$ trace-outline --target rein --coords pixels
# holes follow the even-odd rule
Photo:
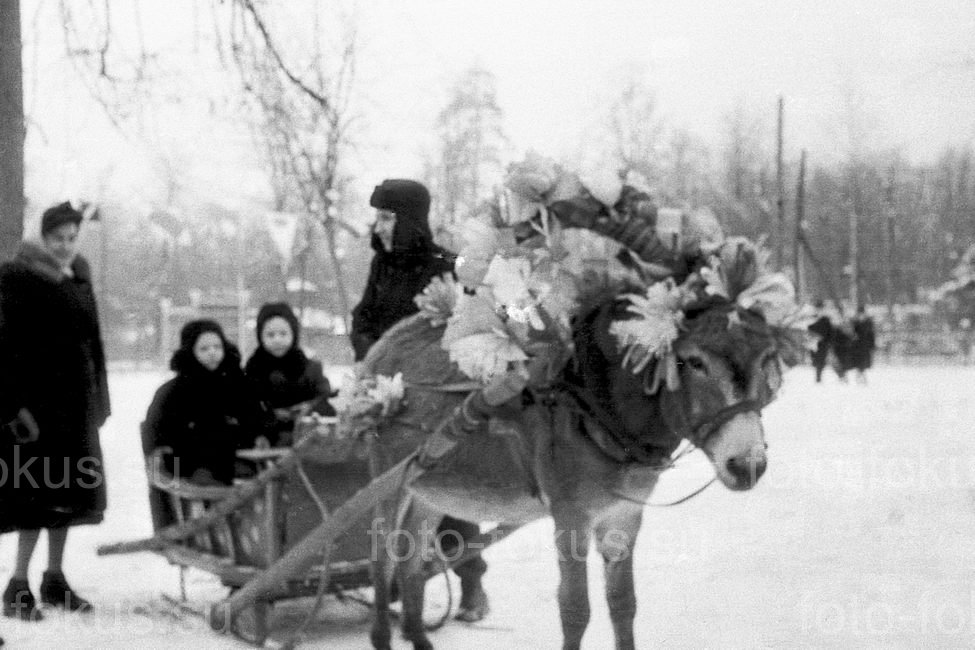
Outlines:
[[[676,461],[696,449],[703,447],[712,436],[727,422],[739,414],[750,412],[761,413],[761,404],[757,400],[749,399],[729,405],[708,416],[691,427],[694,437],[679,453],[665,457],[653,454],[634,444],[618,425],[614,417],[599,404],[589,391],[565,381],[559,381],[544,391],[537,391],[543,403],[553,407],[560,394],[570,397],[570,406],[577,414],[594,421],[608,432],[608,436],[596,438],[586,427],[581,427],[588,439],[609,459],[622,463],[629,462],[651,467],[662,471],[673,467]],[[630,497],[617,490],[609,491],[613,496],[642,506],[669,507],[682,504],[699,495],[718,479],[714,477],[690,493],[674,501],[663,503],[655,503]]]

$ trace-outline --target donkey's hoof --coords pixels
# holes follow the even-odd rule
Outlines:
[[[455,616],[455,620],[470,623],[478,622],[484,619],[490,612],[490,607],[486,598],[480,603],[471,607],[461,607]]]

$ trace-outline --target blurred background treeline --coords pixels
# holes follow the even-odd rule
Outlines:
[[[411,176],[427,183],[434,198],[431,220],[440,242],[451,247],[450,229],[495,194],[508,164],[523,157],[526,146],[509,135],[498,77],[479,61],[443,76],[440,86],[414,89],[434,106],[406,165],[380,127],[393,108],[378,109],[375,88],[389,77],[374,57],[384,46],[362,35],[368,14],[356,2],[321,3],[236,0],[187,2],[178,10],[162,3],[4,1],[0,6],[3,41],[0,82],[5,98],[23,96],[23,104],[2,103],[3,253],[9,255],[21,231],[32,236],[43,208],[67,197],[86,204],[90,222],[83,229],[82,251],[92,263],[111,358],[153,363],[167,357],[181,321],[201,313],[220,318],[246,351],[253,346],[252,314],[263,301],[287,299],[303,314],[307,346],[334,363],[348,363],[347,316],[361,293],[370,261],[368,193],[384,176]],[[831,117],[834,137],[830,143],[782,140],[782,124],[790,125],[790,97],[770,95],[733,103],[721,112],[715,135],[700,136],[660,109],[652,71],[623,63],[589,101],[580,137],[557,151],[541,151],[578,170],[639,171],[662,206],[711,209],[729,233],[766,239],[776,265],[794,275],[803,302],[823,299],[848,316],[861,301],[880,324],[882,345],[892,354],[951,357],[964,349],[975,315],[975,170],[972,139],[944,143],[937,154],[924,159],[871,138],[871,117],[852,88]],[[559,107],[543,106],[538,120],[559,120]],[[408,95],[397,107],[410,112]]]

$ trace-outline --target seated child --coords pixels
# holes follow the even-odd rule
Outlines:
[[[178,374],[158,389],[148,410],[143,426],[143,451],[147,456],[162,447],[172,450],[164,459],[166,469],[175,476],[203,485],[230,485],[235,477],[236,450],[253,446],[254,440],[268,429],[269,419],[240,367],[240,356],[236,347],[227,340],[219,324],[211,320],[196,320],[187,323],[180,332],[180,348],[172,356],[170,367]]]
[[[319,361],[308,358],[299,346],[300,325],[296,316],[287,303],[265,303],[258,312],[256,331],[258,346],[245,365],[245,373],[255,387],[258,395],[267,408],[273,409],[277,422],[274,434],[268,438],[272,445],[290,445],[296,418],[303,413],[314,412],[324,416],[333,416],[336,412],[327,399],[335,395]]]

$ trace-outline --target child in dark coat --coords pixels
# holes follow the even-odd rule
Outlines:
[[[170,367],[178,374],[158,389],[148,410],[143,426],[143,451],[148,456],[161,447],[172,450],[164,459],[165,468],[175,476],[203,485],[230,485],[235,477],[236,450],[252,447],[255,439],[266,431],[268,423],[267,416],[240,367],[240,355],[235,346],[228,342],[219,324],[211,320],[195,320],[186,324],[181,331],[179,348],[172,357]]]
[[[254,386],[257,394],[267,408],[274,411],[276,422],[273,433],[268,440],[273,445],[291,445],[295,421],[300,414],[312,412],[325,416],[335,416],[335,411],[328,400],[334,393],[319,361],[308,358],[300,347],[300,323],[288,304],[279,302],[264,304],[258,312],[256,331],[258,346],[246,363],[245,374]]]

